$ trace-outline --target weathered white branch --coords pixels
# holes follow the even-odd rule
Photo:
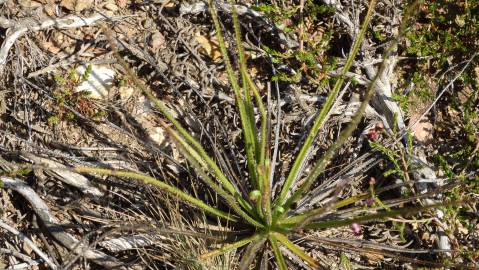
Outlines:
[[[30,262],[22,263],[11,266],[5,270],[13,270],[30,269],[36,269],[32,267],[35,266],[39,264],[39,262],[35,261]]]
[[[64,230],[57,219],[50,211],[48,207],[45,203],[32,188],[27,185],[22,181],[18,179],[7,177],[0,177],[0,180],[3,184],[5,188],[11,189],[17,192],[25,198],[29,202],[32,209],[41,220],[52,236],[65,247],[75,253],[87,259],[93,260],[94,262],[107,268],[114,268],[118,269],[123,264],[115,258],[104,253],[91,248],[75,238]]]
[[[158,240],[167,240],[167,238],[158,234],[137,234],[135,235],[125,236],[113,239],[103,241],[99,243],[99,246],[105,248],[111,252],[117,252],[135,249],[153,245],[158,243]]]
[[[45,263],[47,263],[50,268],[53,269],[57,269],[57,266],[49,259],[47,255],[40,250],[28,237],[13,227],[1,221],[0,222],[0,227],[10,232],[18,237],[23,241],[39,256],[43,259]]]
[[[426,193],[432,189],[445,185],[445,181],[437,178],[434,170],[430,168],[427,162],[424,152],[419,152],[417,156],[412,155],[411,161],[411,165],[419,169],[413,170],[413,177],[415,180],[416,188],[420,194]],[[451,250],[451,245],[448,237],[444,230],[441,226],[436,226],[438,239],[437,240],[437,245],[439,249],[446,250]],[[436,209],[436,217],[440,220],[444,220],[444,212],[440,209]],[[437,204],[439,201],[432,199],[425,199],[424,202],[427,205]],[[444,253],[449,256],[452,254],[449,252]]]
[[[46,171],[59,180],[67,184],[75,187],[79,189],[84,193],[99,197],[103,196],[103,193],[97,188],[91,185],[90,181],[82,175],[68,170],[64,170],[65,166],[64,165],[49,159],[39,157],[30,153],[25,152],[21,152],[21,157],[37,165],[41,165],[52,168],[59,168],[57,169],[50,169]]]
[[[75,28],[92,25],[98,21],[107,18],[100,14],[97,13],[89,17],[81,17],[77,15],[69,15],[62,18],[49,18],[38,20],[30,18],[19,21],[13,21],[3,17],[0,17],[0,26],[4,28],[10,28],[7,32],[7,34],[0,48],[0,73],[2,73],[6,63],[9,51],[18,38],[30,31],[39,31],[53,27],[59,29],[64,29]]]
[[[393,72],[396,64],[396,60],[395,56],[392,56],[388,59],[384,59],[387,63],[385,71],[381,75],[378,79],[375,85],[376,94],[372,101],[373,106],[380,114],[384,116],[386,121],[383,121],[384,126],[388,129],[393,129],[393,125],[396,123],[398,130],[404,130],[405,126],[403,114],[396,101],[392,98],[393,92],[393,87],[391,83],[391,80],[394,76]],[[374,77],[377,71],[373,66],[366,66],[366,71],[367,75],[370,79]]]

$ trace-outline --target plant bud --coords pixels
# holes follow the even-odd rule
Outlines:
[[[257,202],[258,200],[261,196],[261,192],[258,190],[254,190],[249,193],[249,197],[252,202]]]

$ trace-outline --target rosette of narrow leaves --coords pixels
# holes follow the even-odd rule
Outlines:
[[[234,68],[231,62],[213,1],[209,0],[208,3],[226,70],[235,100],[241,124],[247,162],[247,178],[249,182],[244,185],[250,187],[248,195],[243,194],[233,180],[228,178],[198,140],[193,137],[169,111],[166,105],[152,94],[117,52],[114,42],[110,40],[116,59],[123,67],[134,84],[140,89],[168,121],[162,124],[170,139],[183,155],[199,177],[221,200],[221,206],[208,204],[188,193],[162,181],[139,173],[93,168],[76,168],[76,172],[91,172],[135,179],[156,186],[213,217],[223,220],[229,224],[244,229],[248,229],[249,234],[224,243],[220,247],[202,255],[198,259],[205,260],[245,246],[239,269],[248,269],[256,259],[258,251],[267,248],[271,249],[279,269],[284,270],[287,266],[282,249],[287,249],[312,268],[318,268],[319,264],[289,237],[300,230],[312,230],[343,226],[358,223],[384,219],[391,216],[410,214],[430,208],[438,207],[438,205],[404,209],[388,209],[378,212],[337,219],[322,219],[325,213],[349,206],[371,197],[369,192],[344,199],[333,198],[329,204],[300,213],[291,212],[292,205],[306,195],[318,177],[346,140],[357,127],[374,92],[375,82],[384,69],[384,61],[380,66],[376,76],[370,83],[364,93],[361,105],[349,124],[340,134],[338,138],[319,160],[314,163],[309,173],[305,177],[301,170],[308,161],[308,156],[320,129],[323,125],[359,49],[370,21],[376,0],[371,0],[364,20],[340,75],[317,115],[277,197],[272,196],[271,185],[274,181],[275,174],[271,170],[270,149],[270,121],[261,95],[253,80],[248,73],[238,17],[233,0],[229,1],[231,8],[236,50],[239,60],[239,68]],[[388,58],[399,37],[384,52],[384,59]],[[403,33],[410,11],[406,11],[399,33]],[[255,122],[254,108],[259,112],[259,123]],[[298,180],[304,177],[299,185]]]

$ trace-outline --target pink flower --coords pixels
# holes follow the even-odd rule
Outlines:
[[[383,131],[384,129],[384,125],[381,123],[379,123],[374,126],[374,127],[369,129],[366,135],[367,138],[371,141],[375,141],[379,139],[380,135]]]
[[[366,204],[371,207],[372,206],[373,206],[375,202],[374,198],[369,198],[366,200]]]
[[[351,223],[351,228],[353,232],[355,235],[359,235],[361,232],[361,225],[357,223],[353,223],[352,225]]]

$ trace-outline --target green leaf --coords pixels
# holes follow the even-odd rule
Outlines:
[[[375,91],[374,91],[376,82],[386,69],[387,60],[394,49],[397,47],[398,41],[405,31],[408,21],[408,19],[412,13],[416,11],[415,5],[410,5],[406,11],[399,29],[399,34],[397,38],[391,41],[390,46],[386,48],[383,54],[383,59],[376,73],[371,81],[368,85],[364,96],[364,100],[362,101],[358,110],[347,127],[340,134],[338,138],[319,161],[314,165],[311,173],[306,178],[303,183],[286,202],[283,206],[287,211],[290,208],[292,204],[298,200],[311,186],[337,152],[347,139],[353,132],[359,123],[363,116],[370,99],[374,95]],[[365,20],[358,36],[362,38],[357,39],[353,45],[352,53],[355,53],[359,47],[359,41],[357,44],[358,39],[362,39],[369,20],[372,15],[372,10],[377,0],[371,0]]]
[[[238,195],[237,197],[232,196],[226,192],[211,179],[204,170],[200,163],[195,158],[197,156],[195,151],[189,147],[176,132],[170,128],[166,127],[166,131],[173,137],[176,144],[181,153],[186,157],[188,161],[193,167],[200,176],[203,181],[221,197],[225,200],[229,207],[251,224],[256,227],[263,228],[264,226],[245,212],[239,205],[242,205],[250,214],[254,213],[251,205]]]
[[[222,172],[216,163],[208,155],[201,145],[173,116],[167,107],[158,99],[152,93],[142,82],[126,62],[119,54],[110,32],[106,31],[108,37],[116,59],[119,64],[125,69],[128,77],[132,80],[133,84],[139,88],[142,92],[154,106],[157,109],[173,124],[175,128],[188,143],[193,147],[214,173],[217,179],[223,184],[225,189],[233,195],[237,195],[237,189],[227,178]]]
[[[270,235],[269,238],[270,243],[273,250],[273,251],[279,270],[287,270],[287,266],[285,260],[277,243],[277,242],[276,238],[272,235]]]
[[[265,217],[267,225],[271,225],[272,224],[272,220],[271,199],[271,194],[270,177],[269,179],[270,172],[269,167],[270,169],[269,159],[267,159],[266,162],[266,166],[259,166],[258,170],[259,174],[259,178],[262,182],[263,187],[263,191],[261,199],[261,205],[262,211]]]
[[[318,269],[319,265],[316,261],[316,260],[311,257],[307,254],[301,249],[287,238],[285,235],[278,233],[272,233],[274,236],[279,242],[298,256],[303,260],[308,263],[311,268]]]
[[[328,211],[336,209],[353,204],[369,196],[369,193],[364,193],[352,196],[342,200],[333,204],[329,207],[325,206],[307,211],[298,215],[289,217],[285,219],[278,222],[278,224],[287,225],[293,225],[293,228],[302,228],[309,220],[313,219],[322,214]]]
[[[243,255],[243,256],[239,264],[239,270],[247,270],[252,263],[256,256],[258,251],[263,247],[267,239],[266,237],[262,237],[250,243],[247,248]]]
[[[224,212],[211,206],[196,198],[180,190],[179,189],[154,178],[143,174],[127,171],[118,171],[107,169],[99,168],[77,167],[72,170],[79,173],[96,173],[106,175],[121,177],[125,177],[133,179],[138,180],[146,184],[150,184],[155,186],[165,191],[177,196],[185,201],[190,203],[195,206],[207,212],[219,217],[232,221],[237,221],[237,219],[230,214]]]
[[[402,215],[406,216],[425,211],[425,210],[432,209],[452,205],[457,205],[461,202],[452,202],[450,203],[442,203],[424,206],[416,207],[411,207],[386,211],[374,214],[366,215],[358,217],[351,218],[322,221],[311,223],[304,226],[305,229],[323,229],[328,228],[345,226],[350,225],[354,223],[363,223],[375,220],[384,220],[385,218],[399,216],[397,215]]]
[[[92,65],[90,63],[86,68],[84,73],[83,73],[81,78],[81,82],[87,81],[91,73],[92,69]]]
[[[258,234],[254,234],[256,235],[228,244],[227,244],[220,248],[202,255],[200,257],[201,260],[203,260],[220,255],[225,253],[243,246],[253,241],[258,240],[261,236]]]
[[[340,263],[342,266],[344,270],[353,270],[352,264],[351,263],[348,257],[343,253],[341,253],[341,256]]]
[[[327,98],[321,110],[315,119],[306,139],[291,169],[279,195],[275,203],[275,206],[284,206],[284,202],[293,184],[299,176],[298,174],[310,151],[312,144],[324,122],[343,83],[346,74],[352,66],[355,57],[363,40],[364,34],[367,28],[375,6],[376,0],[371,0],[368,9],[366,16],[359,33],[353,44],[352,48],[345,65],[342,70],[341,74]],[[322,170],[321,162],[325,163],[329,160],[325,159],[322,161],[318,162],[318,168]],[[309,183],[305,186],[309,186]]]
[[[251,183],[254,187],[259,189],[259,186],[256,168],[256,151],[257,141],[255,135],[254,119],[252,119],[251,112],[250,100],[245,101],[245,97],[249,97],[249,93],[242,93],[250,90],[245,88],[246,91],[242,91],[238,83],[238,79],[232,67],[230,59],[229,59],[225,41],[222,33],[221,28],[214,4],[213,4],[212,0],[208,0],[209,9],[213,20],[220,49],[226,69],[228,77],[234,92],[236,102],[240,116],[241,123],[244,136],[246,154],[248,162],[247,162]],[[245,79],[243,71],[241,76],[246,87],[248,84]],[[236,12],[234,5],[233,6],[233,12]],[[235,32],[239,31],[238,28]]]

